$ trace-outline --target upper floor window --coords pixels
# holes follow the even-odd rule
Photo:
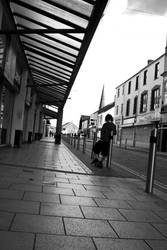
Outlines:
[[[136,80],[135,90],[138,90],[139,86],[139,75],[138,77],[137,75]]]
[[[123,104],[121,104],[121,114],[123,114]]]
[[[124,86],[123,84],[122,89],[122,95],[124,95],[125,84]]]
[[[134,99],[133,113],[134,114],[138,113],[137,112],[137,105],[138,99],[137,95]]]
[[[140,112],[142,112],[142,113],[147,111],[147,102],[148,96],[147,92],[143,92],[141,95],[141,99]]]
[[[116,115],[118,115],[119,107],[117,104],[116,109]]]
[[[118,88],[117,93],[117,98],[119,98],[120,94],[120,88]]]
[[[127,100],[126,109],[126,116],[129,116],[130,112],[130,100]]]
[[[152,88],[151,97],[151,105],[150,109],[153,110],[155,110],[156,106],[158,108],[159,107],[160,97],[159,99],[160,95],[160,89],[161,88],[157,87],[153,89]]]
[[[159,76],[159,62],[155,64],[155,68],[154,79],[157,79]]]
[[[143,85],[146,85],[147,83],[147,72],[149,71],[145,70],[144,72]]]
[[[130,94],[131,90],[131,81],[129,81],[128,86],[128,94]]]

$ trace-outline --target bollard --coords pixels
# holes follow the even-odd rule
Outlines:
[[[95,131],[94,135],[92,148],[91,155],[91,159],[95,158],[94,157],[94,153],[93,150],[95,143],[96,145],[97,137],[97,133]]]
[[[78,135],[77,148],[78,151],[80,148],[80,135]]]
[[[149,156],[148,163],[147,173],[146,184],[146,190],[144,190],[148,193],[153,193],[153,186],[154,182],[155,168],[156,157],[157,143],[157,139],[158,129],[156,126],[155,128],[152,132],[150,138]]]
[[[76,145],[76,135],[74,135],[74,149]]]
[[[113,143],[113,131],[111,131],[111,138],[109,144],[109,151],[107,159],[106,166],[107,168],[111,168],[112,153]]]
[[[127,147],[127,137],[125,140],[125,150]]]

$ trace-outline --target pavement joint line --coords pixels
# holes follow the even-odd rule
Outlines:
[[[12,167],[27,168],[35,170],[46,171],[57,172],[71,174],[84,175],[93,176],[96,174],[92,173],[88,173],[76,172],[72,171],[62,170],[47,168],[33,167],[34,166],[20,165],[20,164],[18,165],[10,163],[6,163],[0,162],[0,168],[1,167],[2,167],[1,165],[4,165]]]
[[[114,161],[112,161],[113,164],[125,170],[126,170],[131,173],[145,181],[146,181],[146,176],[136,171],[132,170],[129,168],[125,166]],[[167,185],[164,184],[158,181],[154,180],[154,183],[155,185],[164,189],[167,190]]]

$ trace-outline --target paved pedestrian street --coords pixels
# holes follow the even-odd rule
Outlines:
[[[167,250],[167,200],[163,199],[167,195],[156,189],[153,195],[146,194],[144,190],[145,184],[142,180],[131,178],[108,177],[94,175],[90,169],[88,168],[62,144],[58,145],[47,141],[43,142],[36,142],[29,145],[24,145],[20,148],[8,148],[0,150],[0,250],[7,250],[78,250],[105,250],[109,249],[116,250]]]

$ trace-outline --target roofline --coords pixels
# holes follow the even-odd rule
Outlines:
[[[159,60],[161,57],[165,56],[166,53],[163,54],[156,59],[152,61],[152,62],[148,64],[143,68],[136,73],[125,81],[117,86],[115,89],[119,88],[121,86],[131,79],[136,76],[142,71],[147,68],[152,64],[156,62],[155,61]]]

